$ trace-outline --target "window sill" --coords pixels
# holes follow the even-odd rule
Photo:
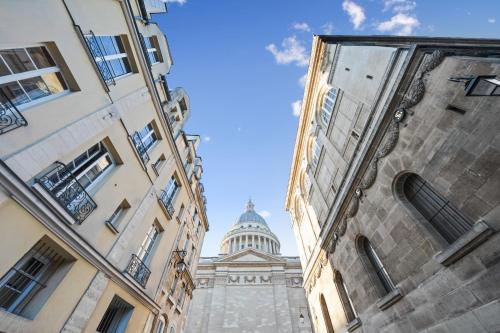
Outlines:
[[[361,321],[358,316],[356,318],[349,322],[346,326],[346,328],[348,332],[352,332],[357,329],[357,328],[361,326]]]
[[[381,298],[377,301],[377,306],[382,310],[384,310],[388,308],[394,304],[398,301],[403,297],[403,295],[400,289],[401,288],[396,287],[396,288]]]
[[[442,251],[436,254],[434,257],[436,261],[445,266],[449,266],[461,258],[488,239],[493,233],[493,229],[489,227],[486,223],[482,221],[477,221],[474,225],[472,229]]]
[[[115,234],[118,234],[119,232],[117,228],[116,230],[116,228],[111,222],[107,221],[105,221],[105,225]]]

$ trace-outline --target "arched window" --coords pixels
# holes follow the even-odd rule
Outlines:
[[[299,223],[303,214],[302,204],[299,197],[297,197],[295,201],[295,217],[297,221],[297,223]]]
[[[395,289],[395,286],[390,277],[387,271],[383,265],[380,259],[373,248],[369,240],[363,236],[359,236],[357,242],[358,250],[361,256],[364,265],[368,272],[371,276],[371,279],[384,289],[385,293],[389,293]]]
[[[328,129],[329,124],[332,114],[334,108],[335,102],[337,95],[337,91],[335,88],[331,88],[325,95],[321,110],[321,118],[322,122],[326,129],[327,127]]]
[[[412,173],[401,176],[404,197],[434,228],[448,243],[452,243],[464,234],[473,228],[473,222],[465,216],[427,182],[419,175]]]
[[[342,275],[337,270],[334,275],[334,282],[336,286],[342,305],[346,316],[347,322],[349,323],[356,319],[357,315],[354,309],[353,304],[348,294],[347,289],[343,280]]]
[[[327,331],[327,333],[334,333],[333,324],[332,326],[331,318],[329,314],[328,308],[323,295],[322,293],[320,296],[320,303],[324,321]]]
[[[165,325],[165,321],[161,316],[158,321],[157,327],[155,333],[164,333]]]

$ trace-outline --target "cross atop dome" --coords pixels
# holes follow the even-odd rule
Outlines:
[[[254,208],[255,206],[252,201],[250,197],[249,199],[246,206],[246,211],[254,211]]]

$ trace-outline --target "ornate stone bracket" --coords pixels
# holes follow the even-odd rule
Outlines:
[[[349,204],[346,214],[338,225],[328,246],[327,250],[329,254],[333,254],[337,244],[346,231],[348,220],[352,218],[357,214],[363,193],[363,191],[373,186],[377,177],[378,167],[378,162],[392,152],[398,142],[399,136],[400,124],[404,119],[408,110],[416,105],[423,99],[425,92],[425,87],[424,76],[438,66],[444,59],[447,55],[441,50],[436,50],[426,58],[417,73],[415,79],[410,86],[402,101],[395,110],[391,121],[380,146],[371,161],[357,189]]]

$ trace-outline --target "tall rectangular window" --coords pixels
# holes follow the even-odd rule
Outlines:
[[[121,333],[125,332],[130,318],[132,314],[134,308],[129,304],[125,301],[119,297],[115,295],[103,316],[96,330],[97,332],[104,333]]]
[[[33,318],[62,278],[65,274],[55,274],[63,270],[62,265],[67,261],[67,253],[62,253],[59,249],[46,240],[42,239],[19,260],[0,280],[0,308],[8,312],[14,313],[29,318]],[[49,281],[52,281],[53,278],[58,280],[51,284],[51,287],[47,287]]]
[[[151,36],[153,37],[144,37],[144,42],[148,57],[151,65],[161,62],[160,53],[157,46],[157,41],[155,36]]]
[[[132,72],[131,65],[122,40],[120,36],[97,36],[87,35],[86,38],[89,44],[96,42],[101,52],[94,54],[94,58],[97,63],[106,62],[107,65],[111,72],[112,77],[115,78],[125,75]]]
[[[166,197],[167,201],[171,203],[172,202],[180,187],[178,183],[176,178],[173,175],[165,187],[165,189]]]
[[[68,89],[60,70],[46,47],[42,45],[22,48],[8,49],[0,50],[0,106],[8,104],[7,99],[15,105],[23,108],[40,101],[55,97],[69,90]]]
[[[151,122],[145,126],[145,127],[138,131],[140,138],[141,141],[147,151],[149,151],[154,144],[158,141],[158,138],[153,126]]]
[[[154,224],[153,224],[148,231],[145,238],[140,247],[137,255],[140,260],[145,263],[148,263],[151,259],[155,243],[160,233],[160,231],[158,227]]]

